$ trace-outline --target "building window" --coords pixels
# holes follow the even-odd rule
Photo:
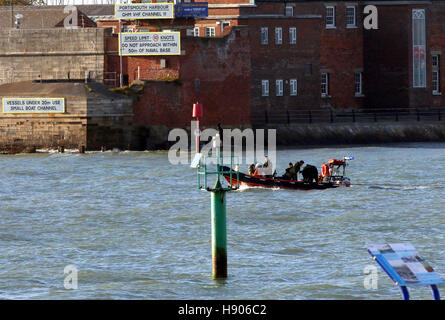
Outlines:
[[[293,7],[291,6],[286,6],[285,13],[286,16],[293,16]]]
[[[439,70],[438,72],[437,70],[432,72],[432,84],[433,94],[439,94],[440,92],[440,87]]]
[[[296,96],[297,94],[297,79],[290,79],[290,95],[292,96]]]
[[[413,88],[426,88],[426,63],[425,28],[425,10],[421,9],[415,9],[412,11],[413,51]]]
[[[276,80],[276,96],[283,96],[283,80]]]
[[[296,44],[296,37],[297,39],[296,28],[294,27],[290,27],[289,30],[289,39],[290,37],[289,42],[291,44]]]
[[[440,56],[438,55],[433,55],[432,58],[432,88],[433,94],[440,94]]]
[[[269,96],[269,80],[262,80],[262,96]]]
[[[358,72],[356,73],[355,74],[355,95],[362,95],[362,72]]]
[[[214,37],[215,35],[215,27],[206,27],[206,37]]]
[[[321,91],[322,97],[328,96],[329,92],[329,74],[327,73],[322,73],[321,76]]]
[[[275,43],[278,44],[282,44],[282,28],[280,27],[276,27],[275,30]]]
[[[263,27],[262,29],[261,27],[261,44],[266,45],[268,44],[268,29],[267,27]]]
[[[303,74],[307,75],[305,76],[312,75],[312,64],[306,64],[305,69],[305,73]]]
[[[352,27],[356,27],[356,7],[354,6],[348,6],[346,9],[346,13],[347,27],[351,28]]]
[[[193,32],[194,37],[199,37],[199,27],[194,27]]]
[[[327,6],[326,9],[326,28],[335,28],[335,7],[333,6]]]
[[[439,60],[439,55],[433,55],[432,58],[432,67],[435,68],[439,68],[439,64],[440,58]]]
[[[221,31],[223,32],[225,27],[231,26],[230,25],[230,21],[225,21],[221,23]]]

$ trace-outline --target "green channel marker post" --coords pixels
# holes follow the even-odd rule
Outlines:
[[[213,146],[216,151],[216,171],[207,171],[206,157],[202,157],[198,166],[198,187],[211,192],[211,217],[212,239],[212,275],[214,279],[222,279],[227,278],[227,239],[226,216],[226,192],[238,189],[239,172],[233,171],[233,155],[230,156],[230,167],[228,171],[223,165],[223,158],[220,151],[220,138],[218,133],[213,139]],[[207,176],[210,174],[217,174],[216,184],[211,188],[207,187]],[[229,186],[224,188],[219,177],[223,175],[229,176]],[[204,187],[201,183],[201,176],[204,175]]]
[[[220,180],[220,174],[217,174],[217,180],[212,192],[211,193],[211,202],[212,208],[211,212],[212,226],[212,272],[213,278],[227,278],[227,242],[226,219],[226,190],[223,189]],[[221,168],[220,139],[219,134],[216,134],[213,143],[216,150],[217,166],[217,172],[221,172]]]
[[[212,234],[212,272],[213,278],[227,278],[227,242],[226,219],[226,191],[222,190],[221,182],[220,184],[219,178],[211,194],[211,200],[212,208],[211,212]]]

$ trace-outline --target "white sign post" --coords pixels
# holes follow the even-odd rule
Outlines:
[[[122,56],[153,55],[180,55],[181,51],[180,44],[180,32],[139,32],[133,33],[119,33],[119,54]]]
[[[25,98],[22,97],[18,98],[2,98],[2,109],[3,113],[65,113],[65,102],[64,98]]]
[[[115,4],[115,18],[118,19],[174,19],[174,3],[138,3],[136,4]]]

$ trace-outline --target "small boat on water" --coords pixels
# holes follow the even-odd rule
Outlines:
[[[223,176],[230,185],[231,181],[233,185],[256,187],[291,189],[310,190],[316,189],[321,190],[343,186],[350,187],[350,179],[345,176],[345,168],[347,164],[346,161],[354,158],[346,156],[344,160],[331,159],[329,162],[322,165],[322,172],[319,176],[317,182],[310,182],[282,179],[282,177],[267,177],[260,175],[250,175],[240,172],[232,171],[232,174],[230,174],[231,169],[228,167],[223,167]],[[338,173],[341,166],[343,170],[342,174]]]

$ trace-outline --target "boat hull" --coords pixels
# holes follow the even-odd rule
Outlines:
[[[336,188],[340,186],[330,182],[322,183],[309,183],[301,181],[274,179],[267,178],[260,176],[252,176],[239,172],[239,180],[238,182],[236,172],[233,172],[232,177],[230,177],[230,174],[224,173],[223,175],[226,180],[230,184],[232,178],[232,185],[236,186],[237,185],[241,186],[258,187],[273,188],[288,189],[311,190],[322,190],[332,188]],[[231,169],[225,166],[224,171],[228,171]]]

